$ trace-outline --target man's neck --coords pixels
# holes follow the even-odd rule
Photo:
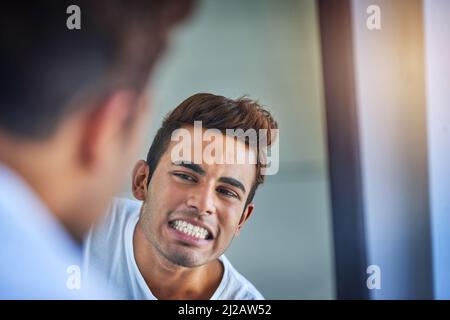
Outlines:
[[[162,300],[189,299],[197,299],[201,300],[210,299],[216,290],[220,283],[223,275],[223,264],[217,259],[200,267],[190,268],[179,266],[173,263],[160,254],[146,238],[142,229],[140,220],[135,229],[133,237],[134,251],[136,262],[141,273],[148,286],[155,297]]]
[[[65,166],[72,155],[64,149],[54,147],[59,143],[51,139],[40,141],[24,141],[6,136],[0,132],[0,162],[7,166],[22,178],[23,180],[33,191],[42,203],[48,210],[64,227],[77,241],[78,232],[70,227],[74,224],[67,223],[67,199],[71,198],[70,193],[74,193],[74,189],[67,183],[75,180],[74,176],[70,174]]]

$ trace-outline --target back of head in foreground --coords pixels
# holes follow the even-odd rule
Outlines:
[[[153,1],[149,0],[18,1],[2,4],[0,15],[0,175],[0,286],[0,298],[66,298],[66,267],[75,261],[73,238],[80,239],[93,221],[105,210],[111,197],[119,190],[137,152],[145,126],[148,109],[146,89],[156,64],[167,46],[170,30],[190,12],[191,0]]]

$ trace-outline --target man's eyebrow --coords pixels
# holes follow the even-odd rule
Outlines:
[[[173,165],[178,166],[184,167],[189,169],[203,176],[206,172],[205,171],[200,165],[186,161],[178,161],[176,162],[172,162]]]
[[[240,189],[244,192],[245,195],[246,191],[246,190],[243,184],[239,181],[234,178],[228,177],[223,177],[219,178],[219,181],[230,185],[231,185]]]

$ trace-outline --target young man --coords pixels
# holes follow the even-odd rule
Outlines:
[[[166,117],[151,146],[146,161],[138,161],[133,171],[132,190],[134,197],[142,202],[117,198],[113,201],[105,220],[94,229],[87,238],[85,248],[85,271],[97,270],[106,276],[106,281],[119,290],[122,295],[129,299],[263,299],[261,295],[250,282],[237,272],[223,254],[253,212],[254,206],[252,201],[257,188],[264,180],[263,163],[259,157],[263,144],[255,146],[245,135],[237,136],[230,133],[242,129],[244,133],[253,130],[259,134],[262,130],[269,146],[277,124],[269,113],[254,101],[243,98],[235,100],[210,94],[196,94],[183,102]],[[216,148],[211,148],[210,141],[215,141]],[[265,141],[261,135],[258,140]]]
[[[148,79],[166,43],[169,32],[175,24],[189,12],[190,1],[115,0],[43,1],[18,1],[3,3],[0,12],[0,153],[0,299],[58,299],[103,297],[103,292],[96,292],[80,281],[81,249],[79,243],[95,218],[106,209],[111,197],[122,185],[122,172],[130,168],[139,146],[148,108],[145,97]]]

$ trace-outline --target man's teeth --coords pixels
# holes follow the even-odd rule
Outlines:
[[[205,240],[208,236],[208,231],[205,229],[201,227],[193,225],[185,221],[181,220],[177,220],[173,222],[173,228],[190,236],[201,239]]]

